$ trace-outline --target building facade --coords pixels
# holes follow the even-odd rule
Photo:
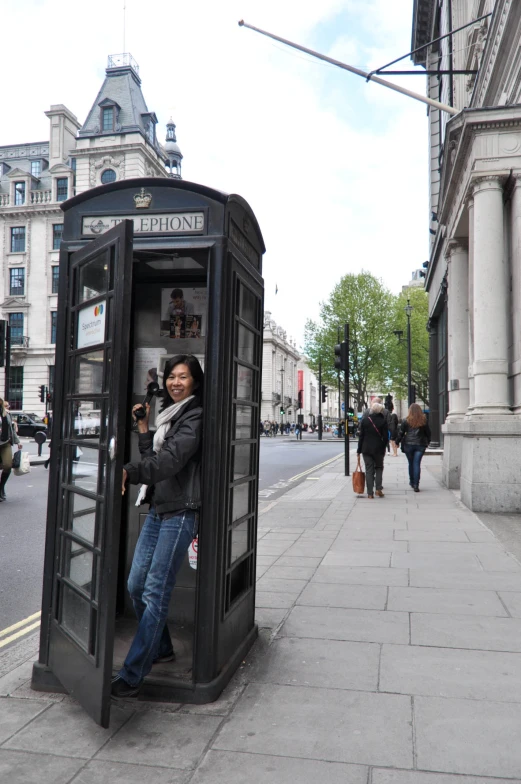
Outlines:
[[[138,66],[129,54],[110,56],[105,79],[83,126],[69,109],[62,105],[52,106],[46,114],[49,120],[49,141],[0,147],[0,318],[8,321],[11,329],[11,369],[8,395],[12,408],[43,414],[46,404],[40,400],[39,387],[44,384],[52,394],[54,379],[54,348],[56,332],[59,250],[63,225],[63,215],[59,204],[72,196],[99,185],[133,177],[180,177],[182,156],[175,139],[175,126],[171,119],[167,126],[167,140],[164,148],[157,139],[157,116],[148,110],[142,93]]]
[[[414,60],[436,74],[427,77],[429,95],[459,110],[455,116],[433,109],[429,109],[431,249],[426,281],[429,298],[431,413],[434,437],[444,442],[443,478],[449,488],[460,488],[463,502],[475,511],[520,512],[521,477],[517,468],[521,451],[521,11],[521,4],[515,0],[414,0],[412,49],[484,16],[480,21],[415,54]]]

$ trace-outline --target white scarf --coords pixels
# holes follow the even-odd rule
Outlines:
[[[155,453],[158,454],[162,448],[167,434],[171,426],[171,421],[184,405],[195,397],[192,395],[176,403],[175,403],[159,413],[156,417],[157,430],[153,438],[153,448]],[[135,505],[139,507],[146,494],[148,485],[141,485]]]

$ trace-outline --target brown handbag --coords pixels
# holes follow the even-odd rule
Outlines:
[[[366,474],[361,470],[360,459],[360,455],[358,455],[357,466],[355,470],[352,475],[352,484],[354,493],[360,495],[364,494],[365,486],[365,482]]]

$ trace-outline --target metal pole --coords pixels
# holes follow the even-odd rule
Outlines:
[[[344,324],[344,340],[347,344],[347,355],[348,359],[347,366],[345,370],[344,389],[344,405],[345,427],[345,476],[350,476],[350,457],[349,450],[350,446],[349,441],[348,416],[349,400],[349,323]]]
[[[6,326],[6,341],[5,364],[5,376],[4,395],[4,399],[10,402],[10,379],[11,357],[11,329],[9,323]]]
[[[341,423],[342,419],[341,406],[341,384],[340,371],[339,369],[337,374],[338,378],[338,437],[341,438]],[[340,325],[337,328],[337,342],[339,345],[341,340],[340,333]]]
[[[410,407],[412,403],[412,364],[411,341],[411,336],[410,315],[411,314],[407,313],[407,343],[408,383],[408,406]],[[409,299],[408,302],[409,305]]]
[[[362,77],[368,81],[372,81],[400,93],[452,115],[456,115],[460,112],[452,107],[382,79],[371,74],[307,48],[261,29],[248,24],[241,20],[238,24],[289,46],[317,58],[348,71]]]
[[[321,441],[323,433],[322,416],[322,365],[319,361],[319,390],[318,413],[318,440]]]

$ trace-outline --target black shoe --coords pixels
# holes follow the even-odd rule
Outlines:
[[[416,492],[420,492],[419,488],[420,487],[416,485],[416,486],[413,487],[415,493]]]
[[[162,656],[158,656],[157,658],[153,660],[153,664],[160,664],[165,663],[172,662],[176,660],[176,656],[174,651],[172,649],[172,652],[168,654]]]
[[[0,499],[1,501],[5,501],[6,499],[6,494],[4,489],[2,487],[0,490]]]
[[[136,686],[132,686],[118,675],[112,680],[111,687],[111,696],[116,699],[121,698],[132,698],[137,696],[140,690],[140,685]]]

